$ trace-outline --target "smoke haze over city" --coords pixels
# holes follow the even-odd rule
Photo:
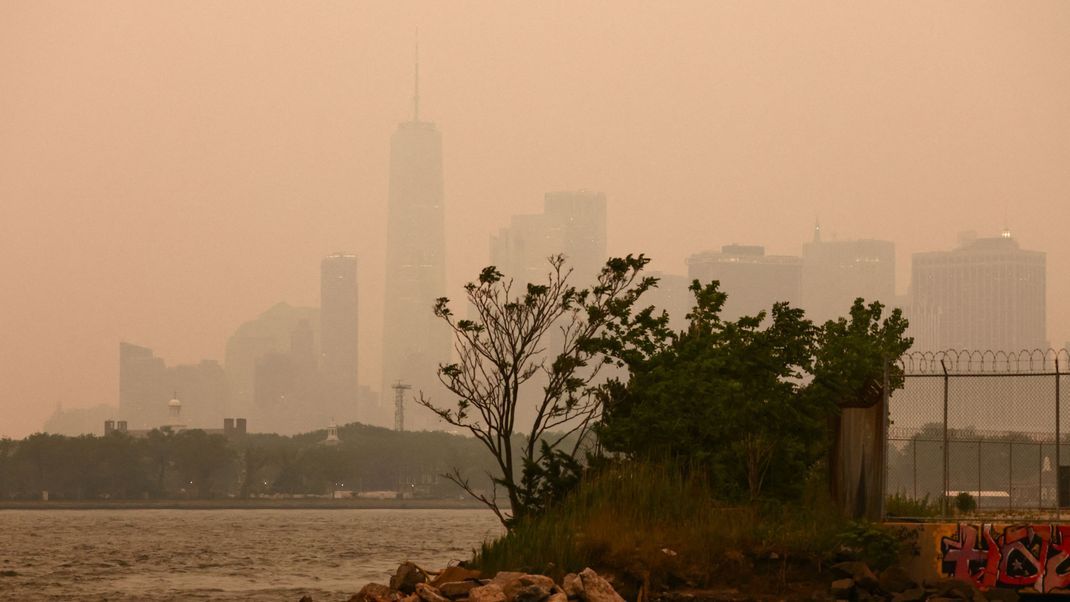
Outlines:
[[[0,337],[0,436],[20,437],[37,430],[56,409],[118,404],[118,343],[143,344],[169,365],[225,360],[227,340],[242,325],[283,301],[298,308],[320,306],[322,260],[337,251],[357,256],[360,384],[381,390],[391,136],[413,116],[414,44],[419,30],[420,119],[434,123],[441,138],[446,295],[460,300],[463,285],[491,261],[491,240],[517,215],[550,212],[548,192],[585,190],[604,194],[608,254],[646,253],[656,271],[687,276],[689,256],[735,244],[764,246],[768,255],[800,256],[820,220],[822,240],[876,239],[894,242],[896,294],[906,295],[913,253],[955,249],[964,230],[986,239],[1008,229],[1023,249],[1046,252],[1046,344],[1062,347],[1070,338],[1066,298],[1070,293],[1070,68],[1070,5],[1062,2],[941,4],[875,2],[475,3],[295,3],[242,1],[222,3],[138,2],[8,2],[0,5]]]

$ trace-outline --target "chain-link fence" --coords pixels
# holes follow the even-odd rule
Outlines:
[[[900,363],[905,375],[904,387],[890,396],[886,482],[886,515],[913,518],[948,516],[953,513],[978,513],[995,517],[1030,514],[1057,517],[1061,507],[1070,510],[1070,434],[1063,426],[1070,401],[1070,361],[1066,350],[1013,353],[957,352],[907,355]]]

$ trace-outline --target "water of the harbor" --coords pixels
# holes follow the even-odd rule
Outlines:
[[[453,560],[469,558],[473,549],[502,531],[491,512],[474,510],[287,510],[0,510],[0,600],[297,600],[307,594],[316,601],[345,600],[369,580],[385,583],[398,564],[408,559],[428,568],[441,568]]]

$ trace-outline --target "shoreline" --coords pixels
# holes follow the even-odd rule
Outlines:
[[[383,500],[376,499],[258,499],[122,500],[0,500],[0,512],[7,510],[236,510],[305,510],[309,509],[324,510],[351,510],[356,509],[379,510],[473,510],[486,508],[482,504],[473,500],[429,499]]]

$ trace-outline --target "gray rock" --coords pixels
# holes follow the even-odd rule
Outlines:
[[[451,602],[448,598],[442,595],[439,590],[425,583],[417,583],[415,586],[415,594],[424,602]]]
[[[469,591],[468,598],[469,602],[506,602],[507,598],[503,590],[498,584],[491,583],[489,584],[473,588]]]
[[[607,580],[598,575],[595,571],[588,567],[579,573],[579,578],[582,584],[582,588],[583,592],[582,596],[586,602],[625,602],[623,598],[618,594]]]
[[[893,594],[903,592],[917,587],[917,582],[913,580],[907,571],[901,567],[897,566],[892,566],[881,572],[878,578],[879,587],[884,591]]]
[[[349,602],[395,602],[401,598],[400,593],[385,585],[374,583],[368,583],[356,594],[349,598]]]
[[[838,599],[845,598],[850,599],[855,587],[855,582],[849,578],[834,580],[830,587],[830,591],[833,596]]]
[[[849,561],[835,564],[830,567],[833,573],[843,578],[849,578],[853,580],[857,586],[867,591],[872,592],[876,590],[879,585],[878,580],[866,563],[859,561]]]
[[[469,569],[459,566],[448,567],[437,574],[430,584],[435,587],[439,587],[445,583],[478,580],[482,576],[480,571]]]
[[[411,594],[415,593],[415,586],[419,583],[425,583],[429,580],[427,574],[412,562],[406,562],[399,566],[395,574],[390,581],[390,587],[405,594]]]
[[[448,598],[462,598],[468,596],[470,590],[481,585],[478,581],[455,581],[441,584],[438,588],[442,595]]]
[[[569,573],[562,579],[562,589],[568,598],[578,598],[582,597],[583,591],[582,581],[578,575],[574,573]]]
[[[945,579],[926,584],[935,589],[935,596],[930,596],[930,599],[937,598],[947,598],[963,600],[973,600],[973,595],[977,588],[973,583],[958,579]]]
[[[522,587],[508,598],[513,602],[542,602],[550,597],[551,593],[550,589],[538,584],[533,584]]]
[[[530,574],[523,574],[518,578],[510,580],[507,584],[502,585],[504,593],[510,600],[514,600],[521,590],[531,586],[536,586],[546,590],[547,596],[556,589],[556,585],[552,579],[544,575]]]

